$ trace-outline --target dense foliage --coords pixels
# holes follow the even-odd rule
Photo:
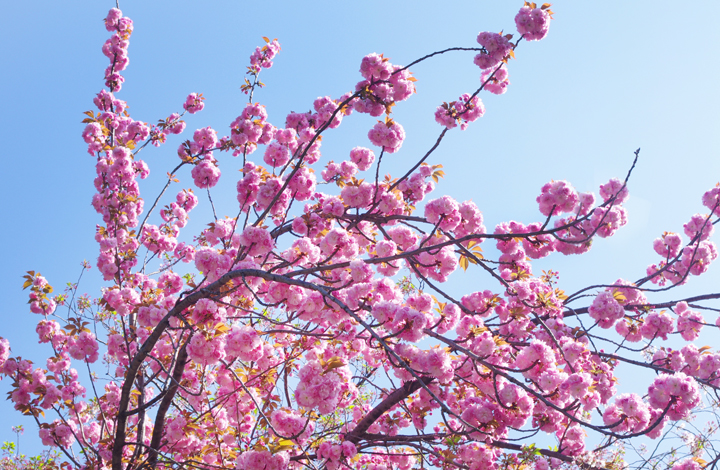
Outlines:
[[[199,128],[177,148],[178,161],[151,205],[142,198],[138,180],[149,177],[149,165],[139,157],[185,131],[184,115],[203,111],[203,94],[190,93],[179,112],[153,125],[131,118],[126,103],[115,96],[122,89],[133,22],[114,7],[104,21],[111,36],[101,49],[108,59],[104,88],[93,100],[97,110],[88,111],[82,136],[96,162],[94,209],[103,217],[95,237],[100,250],[96,265],[108,285],[95,300],[77,294],[77,284],[59,296],[40,273],[28,272],[24,287],[30,291],[30,311],[41,316],[36,330],[49,355],[43,367],[10,355],[8,340],[0,338],[0,366],[13,385],[10,397],[17,410],[36,419],[43,444],[59,451],[63,469],[224,468],[279,470],[310,467],[406,470],[425,466],[479,470],[503,468],[625,468],[622,442],[650,438],[661,442],[652,457],[640,463],[683,470],[715,465],[718,455],[712,448],[713,424],[697,433],[682,453],[661,443],[700,408],[716,409],[720,354],[692,344],[707,323],[702,314],[719,293],[659,303],[650,298],[705,273],[718,252],[710,238],[720,215],[720,185],[697,195],[709,213],[692,215],[680,234],[665,232],[652,243],[659,258],[642,279],[590,286],[569,295],[559,288],[556,271],[534,272],[532,261],[552,255],[580,255],[627,223],[628,184],[635,162],[624,179],[611,179],[595,194],[579,192],[567,181],[551,181],[540,188],[537,223],[502,222],[488,232],[477,204],[431,194],[444,171],[430,160],[449,131],[465,130],[486,112],[479,93],[505,94],[513,52],[525,41],[541,41],[548,33],[552,15],[548,5],[524,4],[515,18],[518,35],[481,31],[475,47],[458,47],[432,53],[403,67],[374,52],[362,58],[356,88],[340,97],[317,97],[308,113],[289,112],[280,126],[254,98],[261,72],[271,67],[281,45],[270,38],[252,54],[243,90],[250,99],[222,137],[211,127]],[[440,127],[435,144],[400,177],[380,176],[383,157],[400,151],[406,134],[391,110],[416,93],[412,66],[440,54],[470,51],[480,71],[480,88],[439,106],[433,114]],[[366,133],[371,147],[354,146],[343,161],[320,164],[322,141],[355,112],[381,118]],[[236,188],[237,214],[217,217],[210,193],[221,177],[220,160],[225,168],[241,169]],[[654,380],[636,384],[637,393],[616,394],[616,368],[620,363],[655,372]],[[456,299],[443,286],[457,270],[472,273],[483,287]],[[200,234],[183,231],[200,198],[208,198],[210,222]],[[195,187],[167,194],[188,168]],[[7,468],[31,466],[5,446]],[[54,453],[36,464],[59,465]]]

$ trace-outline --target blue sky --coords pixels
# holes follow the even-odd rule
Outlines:
[[[488,111],[465,131],[454,130],[429,162],[443,164],[447,174],[432,197],[448,194],[461,201],[473,198],[484,214],[487,227],[512,219],[527,223],[540,219],[535,200],[543,183],[566,178],[580,191],[593,191],[613,176],[624,177],[637,147],[643,149],[630,185],[629,222],[613,239],[597,240],[591,252],[581,257],[554,256],[536,267],[560,269],[562,286],[568,291],[590,284],[643,277],[646,266],[657,261],[650,243],[664,231],[679,231],[692,214],[704,211],[699,197],[720,180],[720,119],[718,2],[697,1],[684,5],[662,1],[564,2],[554,2],[555,17],[546,40],[521,44],[509,68],[511,85],[504,96],[481,94]],[[522,3],[499,0],[436,2],[428,1],[368,2],[198,2],[122,1],[120,7],[135,22],[125,86],[117,97],[127,101],[133,118],[153,123],[178,110],[189,92],[202,92],[207,99],[204,112],[186,118],[189,130],[212,125],[223,136],[247,99],[239,90],[250,54],[265,36],[278,39],[283,47],[272,68],[261,75],[267,86],[255,98],[268,107],[270,122],[281,126],[288,111],[307,111],[317,96],[338,97],[356,85],[361,57],[372,52],[384,53],[393,63],[404,64],[430,52],[453,46],[474,47],[478,31],[515,32],[513,18]],[[10,339],[14,354],[40,359],[33,326],[39,318],[28,312],[21,276],[28,270],[41,271],[58,290],[78,276],[81,260],[96,261],[95,225],[101,221],[90,205],[94,164],[81,138],[83,112],[93,108],[92,97],[100,90],[107,61],[99,49],[108,36],[101,22],[114,1],[76,0],[64,2],[12,2],[4,6],[5,23],[0,32],[0,75],[4,93],[0,126],[6,167],[0,191],[3,226],[0,237],[8,251],[0,277],[2,297],[0,336]],[[472,53],[453,53],[414,68],[419,93],[395,108],[394,118],[404,126],[408,136],[401,151],[388,157],[383,171],[399,175],[430,147],[441,130],[432,117],[436,106],[478,88],[480,71],[472,62]],[[343,160],[355,145],[370,146],[366,136],[375,119],[355,114],[322,141],[325,159]],[[143,186],[147,200],[154,196],[164,174],[176,165],[177,137],[166,146],[143,153],[156,179]],[[233,189],[237,162],[223,156],[224,183],[213,194],[219,213],[233,215],[237,205]],[[25,424],[24,444],[36,438],[31,421],[14,414],[8,402],[1,402],[0,441],[12,439],[11,424]],[[716,266],[681,290],[678,296],[719,290],[720,269]],[[496,287],[476,273],[455,276],[450,289],[457,293]],[[97,296],[101,284],[95,268],[80,290]],[[189,172],[179,175],[184,188],[190,186]],[[9,381],[0,381],[0,393],[9,390]],[[196,230],[206,222],[196,215]]]

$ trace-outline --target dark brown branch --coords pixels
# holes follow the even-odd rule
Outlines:
[[[688,303],[705,300],[711,300],[720,299],[720,292],[717,293],[705,294],[667,302],[647,304],[633,304],[623,305],[623,309],[627,311],[633,311],[639,309],[657,309],[674,307],[679,302],[684,301]],[[572,309],[564,314],[565,318],[581,314],[588,313],[589,307],[578,308]],[[596,285],[592,288],[633,288],[633,286],[605,285]]]
[[[362,439],[366,439],[365,431],[385,413],[397,404],[417,391],[421,388],[430,384],[434,379],[434,377],[425,376],[417,380],[406,382],[402,387],[395,390],[365,416],[350,433],[345,435],[345,440],[355,443]]]
[[[167,412],[174,398],[187,363],[187,342],[181,348],[178,354],[172,376],[172,381],[168,388],[166,393],[157,411],[150,446],[148,458],[148,467],[154,469],[157,461],[158,451],[164,430],[165,418]]]

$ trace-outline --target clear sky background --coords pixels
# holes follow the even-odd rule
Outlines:
[[[565,178],[580,191],[594,191],[612,176],[624,177],[639,146],[643,151],[630,183],[629,224],[611,239],[597,240],[589,254],[578,257],[553,256],[535,268],[561,270],[561,287],[570,292],[585,285],[643,278],[647,266],[658,261],[650,243],[664,231],[680,232],[692,214],[705,211],[699,198],[720,180],[720,126],[719,2],[619,1],[594,2],[559,0],[552,5],[556,13],[547,38],[539,42],[522,42],[509,66],[511,84],[506,95],[480,94],[488,111],[464,133],[455,128],[429,162],[443,164],[447,174],[432,197],[448,194],[460,201],[471,199],[482,209],[489,230],[502,221],[536,222],[541,218],[535,200],[543,183]],[[117,97],[128,102],[132,118],[152,123],[180,110],[186,94],[199,91],[207,98],[205,110],[186,119],[189,131],[210,125],[224,136],[247,99],[239,90],[251,53],[264,36],[279,39],[282,48],[273,68],[262,73],[266,88],[256,93],[256,100],[267,106],[270,122],[281,127],[288,111],[308,111],[317,96],[337,97],[355,88],[361,57],[372,52],[384,53],[394,64],[405,64],[430,52],[454,46],[476,47],[475,37],[480,30],[516,33],[513,18],[523,2],[503,0],[457,1],[272,2],[124,1],[119,6],[135,22],[125,86]],[[69,0],[65,2],[11,2],[3,6],[5,22],[0,32],[0,81],[3,91],[0,125],[5,165],[0,191],[2,226],[0,241],[7,250],[0,276],[0,335],[10,340],[13,353],[45,362],[33,328],[39,318],[28,311],[21,276],[28,270],[40,271],[58,290],[77,277],[83,258],[94,264],[99,252],[93,238],[100,216],[90,207],[94,162],[81,138],[83,112],[93,108],[92,97],[103,88],[103,72],[108,62],[99,49],[109,36],[101,21],[115,2]],[[469,52],[442,56],[413,68],[419,93],[395,108],[394,118],[403,125],[408,136],[400,152],[386,157],[382,173],[402,174],[432,145],[441,129],[432,116],[436,106],[478,88],[480,73]],[[323,158],[341,162],[355,145],[371,146],[366,136],[376,119],[355,113],[323,139]],[[142,186],[146,200],[153,200],[164,175],[177,164],[176,147],[192,135],[187,132],[159,149],[147,148],[142,156],[151,167],[151,181]],[[238,162],[225,154],[219,157],[223,178],[212,194],[220,214],[236,214],[235,186]],[[33,422],[15,413],[9,402],[0,402],[0,441],[13,439],[10,425],[25,424],[24,447],[37,438]],[[477,270],[454,275],[450,290],[457,294],[497,287]],[[720,290],[720,269],[716,266],[672,297]],[[79,290],[97,296],[102,283],[95,268]],[[207,221],[206,202],[195,214],[195,234]],[[188,169],[180,176],[182,187],[192,187]],[[0,383],[3,396],[11,383],[7,379]]]

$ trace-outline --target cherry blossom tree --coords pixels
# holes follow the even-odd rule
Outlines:
[[[719,327],[712,303],[720,294],[705,294],[659,302],[652,299],[705,273],[718,254],[711,237],[720,217],[720,185],[697,193],[706,213],[692,215],[680,233],[665,232],[651,243],[658,257],[643,278],[589,286],[568,294],[560,288],[557,271],[533,269],[535,259],[583,254],[627,224],[628,183],[640,155],[639,148],[626,175],[601,185],[597,194],[578,191],[567,181],[552,181],[539,188],[537,222],[506,221],[487,231],[478,205],[431,193],[444,172],[433,159],[449,132],[462,132],[485,114],[481,93],[505,94],[516,49],[545,38],[552,21],[550,4],[525,3],[514,18],[517,33],[480,32],[476,44],[433,52],[403,67],[374,52],[361,59],[358,84],[341,97],[318,97],[308,112],[293,112],[274,120],[255,96],[281,48],[269,37],[252,53],[242,89],[249,99],[227,129],[199,128],[181,142],[159,193],[145,200],[139,182],[151,173],[142,157],[186,132],[185,116],[203,111],[205,99],[201,93],[190,93],[180,109],[153,125],[134,119],[118,94],[123,86],[133,22],[115,7],[107,15],[105,88],[95,96],[81,135],[97,166],[92,206],[102,219],[95,237],[100,249],[95,266],[108,284],[95,300],[78,294],[77,283],[58,296],[44,276],[30,270],[26,276],[31,312],[39,316],[36,331],[48,354],[45,365],[10,355],[10,341],[0,338],[0,362],[15,408],[36,420],[43,444],[62,454],[64,468],[88,469],[223,468],[258,470],[362,468],[372,470],[429,467],[471,469],[671,467],[680,470],[714,467],[720,458],[714,449],[720,353],[693,344],[702,329]],[[479,86],[433,110],[439,133],[433,145],[400,175],[380,176],[383,159],[401,150],[406,131],[391,112],[415,93],[414,65],[450,53],[466,53],[478,68]],[[320,165],[322,142],[355,113],[378,117],[362,145],[351,148],[343,161]],[[217,215],[212,192],[223,174],[238,169],[235,214]],[[455,297],[445,286],[465,271],[481,280],[479,290]],[[616,368],[621,364],[639,371],[634,393],[617,394]],[[206,199],[208,223],[200,233],[187,234],[189,215]],[[699,426],[682,451],[666,444],[678,433],[678,422]],[[628,447],[649,439],[659,443],[650,457],[625,458]],[[181,187],[178,179],[189,175],[194,187]]]

